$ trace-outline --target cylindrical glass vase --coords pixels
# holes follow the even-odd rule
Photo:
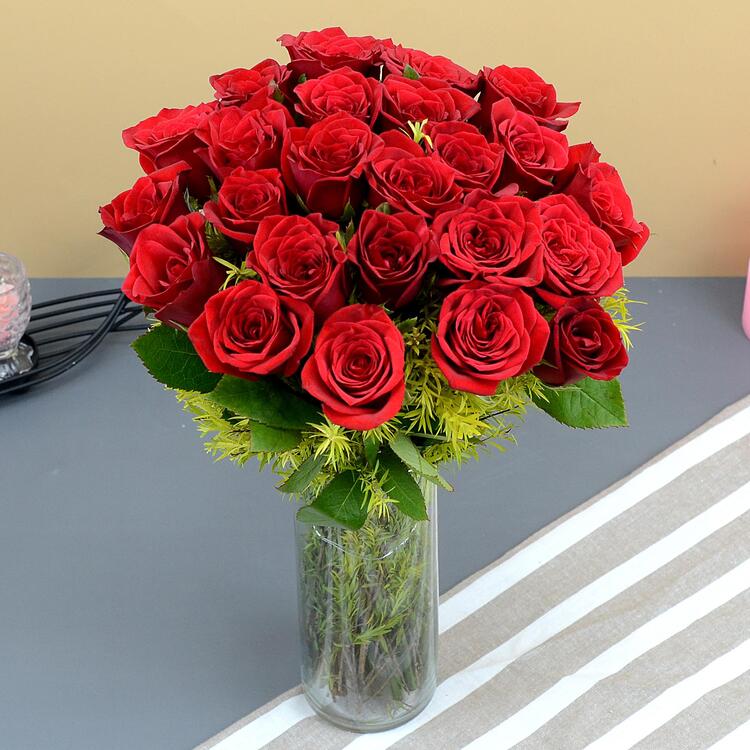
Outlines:
[[[437,556],[437,510],[435,485],[425,483],[422,488],[426,498],[429,521],[415,521],[397,511],[386,518],[371,518],[357,531],[296,522],[300,630],[302,655],[302,683],[307,700],[318,714],[349,731],[366,732],[381,731],[400,725],[418,714],[429,702],[436,687],[438,579]]]

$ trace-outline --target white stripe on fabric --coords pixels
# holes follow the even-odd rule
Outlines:
[[[438,686],[434,698],[423,712],[406,724],[376,735],[361,735],[346,746],[347,750],[383,750],[416,730],[487,683],[514,661],[558,634],[577,621],[665,565],[750,509],[750,482],[742,487],[652,545],[584,587],[531,623],[508,640],[461,671],[448,678]]]
[[[747,750],[750,746],[750,721],[747,721],[725,736],[707,750]]]
[[[614,675],[633,661],[740,594],[750,588],[750,561],[749,559],[700,590],[646,623],[612,646],[574,673],[565,677],[520,710],[473,742],[465,746],[465,750],[506,750],[527,738],[602,680]],[[632,745],[607,745],[606,748],[627,747]]]
[[[741,644],[713,661],[695,673],[672,686],[598,739],[587,746],[586,750],[628,750],[682,712],[708,693],[739,677],[750,669],[750,639]]]

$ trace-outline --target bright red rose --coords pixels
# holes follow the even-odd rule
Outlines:
[[[198,130],[197,134],[205,146],[196,151],[222,180],[236,167],[240,166],[249,169],[278,168],[283,138],[292,121],[289,111],[276,101],[270,100],[260,109],[254,109],[248,104],[241,107],[230,106],[221,108],[207,118]]]
[[[303,74],[310,78],[316,77],[329,70],[346,67],[365,73],[373,73],[380,63],[383,46],[390,44],[389,40],[380,40],[370,36],[350,37],[340,27],[332,27],[317,31],[302,32],[297,35],[285,34],[277,39],[288,51],[290,58],[290,67],[298,74]]]
[[[372,150],[380,144],[380,139],[360,120],[342,112],[331,115],[307,128],[291,128],[285,139],[282,154],[281,167],[285,182],[291,190],[299,195],[309,211],[318,212],[337,219],[341,217],[347,204],[358,205],[361,200],[360,178]]]
[[[448,121],[461,121],[471,119],[479,110],[479,104],[472,97],[440,80],[426,77],[414,79],[392,74],[383,79],[383,127],[400,128],[405,127],[408,121],[420,122],[426,119],[433,123]]]
[[[609,236],[602,230],[595,226],[583,208],[570,196],[561,194],[548,196],[537,201],[542,223],[542,237],[544,252],[544,279],[536,291],[543,300],[554,307],[560,307],[573,297],[598,297],[610,295],[623,286],[622,262]]]
[[[429,126],[428,133],[432,141],[434,152],[458,173],[456,180],[464,189],[480,188],[492,190],[498,181],[505,151],[498,143],[489,143],[475,126],[464,122],[443,122]]]
[[[568,145],[566,137],[561,133],[540,125],[532,116],[515,109],[509,98],[494,103],[492,110],[492,126],[495,138],[505,148],[505,156],[502,173],[503,182],[516,181],[528,192],[535,194],[542,190],[552,188],[552,178],[564,170],[568,160]]]
[[[177,217],[169,226],[154,224],[147,227],[138,235],[130,255],[130,270],[123,283],[122,290],[127,297],[136,303],[155,310],[155,316],[163,322],[189,326],[200,313],[207,299],[218,290],[226,277],[225,271],[213,258],[205,242],[204,219],[198,212]]]
[[[440,214],[433,225],[433,231],[439,242],[441,253],[438,260],[449,270],[449,278],[452,282],[479,279],[518,286],[531,287],[541,282],[544,270],[541,237],[541,219],[535,203],[521,196],[497,196],[476,189],[468,195],[463,206],[453,211]]]
[[[588,377],[598,380],[610,380],[618,376],[628,363],[628,355],[621,336],[610,315],[592,298],[580,298],[567,303],[557,311],[551,323],[551,334],[543,363],[535,368],[534,373],[548,385],[560,386]]]
[[[168,224],[178,216],[187,212],[182,186],[184,174],[191,167],[185,162],[179,162],[138,179],[132,188],[121,193],[108,204],[99,209],[104,228],[98,233],[111,240],[129,255],[136,237],[145,227],[155,223]]]
[[[371,155],[368,167],[370,193],[367,201],[373,207],[387,201],[392,208],[414,212],[425,217],[432,217],[439,212],[458,206],[464,192],[457,181],[457,172],[435,155],[426,155],[419,145],[399,131],[392,130],[382,134],[383,146]]]
[[[423,217],[407,212],[388,214],[368,209],[363,214],[356,232],[349,244],[347,249],[351,259],[358,267],[362,294],[367,302],[384,304],[395,309],[405,306],[414,299],[422,287],[423,278],[430,264],[437,256],[438,248]]]
[[[204,213],[207,219],[225,235],[239,242],[248,244],[252,241],[261,219],[270,215],[287,214],[286,191],[278,169],[252,170],[237,167],[226,177],[219,190],[215,201],[209,201],[204,206]]]
[[[439,55],[431,55],[423,51],[411,48],[406,48],[399,44],[385,47],[383,51],[383,59],[387,72],[402,76],[407,65],[411,67],[418,75],[437,79],[468,92],[473,96],[477,92],[478,82],[478,75],[471,72],[446,57]]]
[[[266,59],[249,69],[239,68],[233,69],[221,74],[209,77],[209,82],[215,91],[215,98],[220,101],[222,105],[236,105],[244,103],[260,92],[265,92],[271,96],[284,83],[289,74],[286,67],[271,59]]]
[[[313,309],[318,323],[345,304],[350,290],[350,284],[345,264],[347,255],[341,248],[335,235],[339,225],[325,219],[319,214],[311,214],[305,217],[295,215],[267,217],[260,222],[247,263],[259,272],[264,282],[283,295],[304,301]]]
[[[378,80],[366,77],[359,72],[348,68],[340,68],[295,86],[294,95],[298,100],[294,108],[308,125],[338,112],[342,112],[361,120],[372,127],[381,110],[382,86]]]
[[[501,381],[527,371],[541,360],[548,340],[549,330],[548,324],[536,308],[532,299],[520,289],[502,284],[475,281],[467,283],[446,297],[439,314],[437,330],[432,339],[432,356],[452,388],[486,396],[493,395]]]
[[[649,229],[646,224],[637,222],[633,214],[632,204],[617,170],[611,165],[599,161],[600,155],[591,143],[572,146],[569,151],[570,157],[568,166],[558,182],[563,192],[573,196],[587,212],[596,224],[609,235],[621,256],[623,265],[628,264],[637,257],[650,235]]]
[[[253,280],[246,280],[214,295],[206,302],[205,309],[188,330],[189,338],[208,370],[254,380],[261,376],[276,374],[286,377],[296,372],[302,359],[309,351],[313,335],[313,313],[306,304],[298,300],[280,297],[269,286]]]
[[[578,111],[581,102],[564,103],[558,102],[555,87],[546,82],[530,68],[501,66],[492,69],[485,67],[481,74],[483,89],[480,99],[482,106],[482,121],[488,124],[492,119],[492,109],[495,102],[507,97],[517,109],[532,116],[542,125],[560,131],[567,127],[567,119]]]
[[[302,384],[304,389],[322,403],[324,414],[333,422],[348,429],[359,430],[374,429],[396,415],[402,406],[405,392],[404,369],[404,344],[402,335],[383,309],[375,305],[355,304],[339,310],[327,320],[318,336],[314,351],[302,370]]]

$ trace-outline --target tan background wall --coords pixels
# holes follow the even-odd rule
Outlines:
[[[99,228],[96,208],[133,182],[139,173],[135,154],[122,146],[119,131],[165,106],[180,106],[212,97],[206,76],[283,53],[274,40],[281,33],[341,24],[351,34],[390,36],[404,44],[451,56],[469,68],[503,63],[532,66],[556,85],[561,99],[583,99],[583,107],[567,132],[572,141],[592,139],[607,160],[617,165],[636,205],[637,216],[651,225],[654,236],[642,257],[630,269],[638,275],[734,275],[744,272],[750,251],[750,4],[747,0],[689,1],[665,0],[536,0],[532,2],[421,0],[349,0],[342,2],[203,0],[65,0],[0,0],[0,89],[2,93],[0,199],[2,226],[1,248],[23,257],[32,275],[98,276],[123,274],[124,263],[115,247],[94,234]]]

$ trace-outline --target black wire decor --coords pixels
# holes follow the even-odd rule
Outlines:
[[[28,372],[16,375],[0,382],[0,396],[21,392],[47,382],[64,374],[91,354],[110,332],[146,330],[145,321],[131,322],[143,313],[142,308],[129,302],[118,288],[78,294],[33,304],[30,323],[22,340],[33,348],[33,367]]]

